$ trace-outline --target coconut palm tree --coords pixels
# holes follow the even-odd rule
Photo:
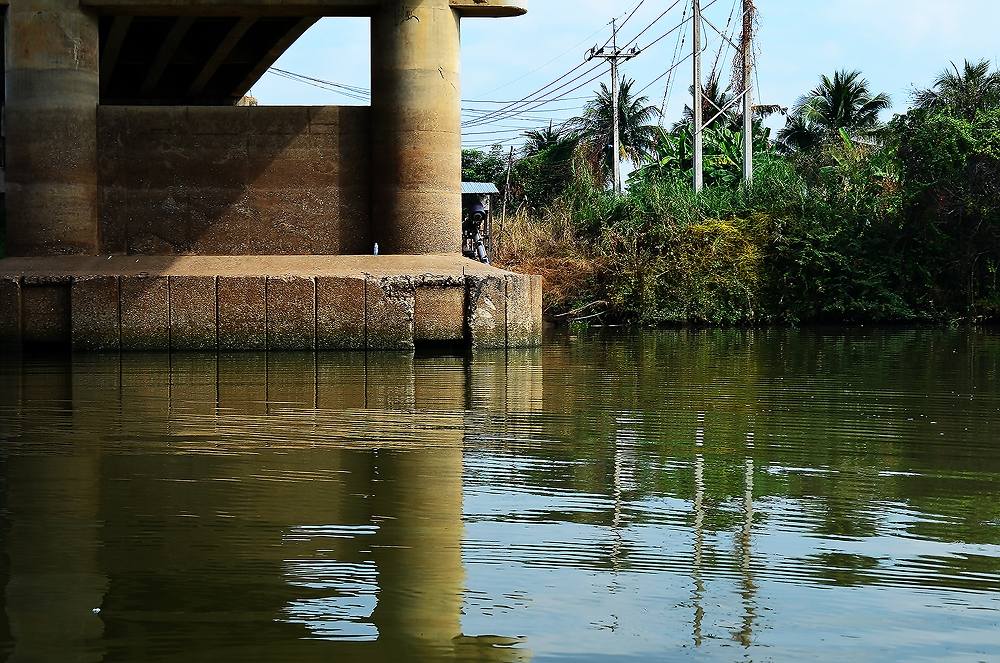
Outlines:
[[[587,103],[581,116],[570,121],[569,125],[579,137],[582,156],[591,168],[597,180],[606,183],[610,180],[613,169],[612,153],[613,135],[613,107],[611,90],[603,83],[596,98]],[[635,163],[642,163],[655,147],[658,127],[652,123],[660,111],[644,96],[635,96],[632,91],[635,81],[631,79],[622,79],[619,90],[619,136],[621,156]]]
[[[702,111],[703,121],[707,122],[718,114],[713,124],[725,126],[734,130],[740,130],[742,126],[742,106],[736,103],[726,108],[735,98],[730,84],[723,87],[719,72],[712,70],[702,88]],[[694,113],[690,105],[685,105],[681,119],[672,128],[676,131],[686,127],[691,128],[694,122]],[[693,86],[689,86],[689,94],[693,95]]]
[[[880,126],[879,114],[892,106],[889,96],[883,93],[873,94],[870,90],[868,81],[862,77],[860,71],[836,71],[833,78],[823,75],[819,85],[799,100],[790,115],[785,128],[778,133],[778,140],[787,149],[794,151],[806,151],[832,140],[840,140],[841,129],[853,138],[870,138]]]
[[[918,108],[937,110],[947,110],[967,120],[972,120],[980,109],[1000,106],[1000,72],[990,72],[990,62],[984,59],[975,63],[965,60],[962,70],[954,63],[938,75],[931,88],[915,91],[914,101]]]
[[[567,141],[575,141],[575,137],[572,133],[561,128],[555,128],[551,121],[549,127],[525,132],[526,142],[522,149],[523,156],[527,158],[533,156],[551,148],[561,145]]]

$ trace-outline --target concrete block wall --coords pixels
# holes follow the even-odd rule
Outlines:
[[[149,255],[331,255],[372,253],[370,202],[370,109],[362,107],[170,107],[99,106],[98,118],[100,238],[101,253]]]
[[[0,278],[0,343],[65,345],[81,351],[252,350],[411,350],[420,343],[455,343],[479,349],[533,347],[541,344],[541,277],[516,275],[415,276],[377,276],[366,274],[343,276],[219,276],[106,274],[93,276]]]

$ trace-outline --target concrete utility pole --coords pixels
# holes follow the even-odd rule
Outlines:
[[[702,50],[702,40],[701,29],[702,17],[700,0],[693,0],[693,34],[692,38],[693,48],[693,117],[694,121],[693,134],[693,162],[694,180],[693,184],[695,192],[701,192],[704,185],[703,160],[703,115],[702,62],[701,58]]]
[[[506,175],[506,180],[502,202],[502,210],[499,233],[498,234],[497,241],[498,241],[503,232],[507,215],[509,193],[512,170],[514,154],[514,147],[512,146],[509,152]]]
[[[753,179],[753,88],[752,84],[753,76],[753,37],[754,7],[753,0],[743,0],[743,25],[741,43],[743,83],[743,105],[744,125],[743,130],[744,152],[744,181],[749,184]]]
[[[635,56],[639,53],[638,47],[634,46],[628,51],[620,51],[617,46],[617,19],[612,19],[612,49],[610,53],[606,53],[606,47],[592,48],[588,54],[587,61],[596,58],[602,58],[610,61],[612,80],[611,86],[612,104],[612,154],[614,189],[615,193],[620,193],[622,189],[620,154],[621,150],[620,133],[620,87],[618,67],[618,60],[627,60]]]
[[[619,124],[620,112],[619,108],[620,96],[620,86],[618,73],[617,58],[611,58],[612,87],[613,127],[613,142],[612,140],[614,189],[616,193],[621,193],[620,150],[620,129]],[[617,54],[617,32],[616,19],[612,19],[612,44],[613,52]]]

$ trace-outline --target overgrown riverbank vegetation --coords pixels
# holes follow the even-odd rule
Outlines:
[[[622,152],[638,166],[621,196],[610,192],[610,93],[605,89],[568,125],[531,132],[512,169],[509,194],[513,211],[502,225],[495,221],[495,263],[546,276],[546,308],[549,315],[606,322],[725,324],[979,320],[1000,315],[1000,76],[985,61],[949,67],[926,89],[913,92],[912,109],[884,124],[878,117],[891,105],[887,96],[873,92],[859,72],[840,72],[824,78],[791,109],[758,107],[754,123],[756,174],[752,185],[742,184],[741,114],[726,113],[705,133],[706,189],[700,196],[692,193],[690,108],[676,124],[658,123],[658,110],[632,91],[631,81],[622,82]],[[464,151],[465,178],[506,182],[504,157],[496,147],[491,153]],[[705,117],[712,117],[734,94],[713,76],[706,86]],[[774,112],[787,112],[785,127],[773,137],[762,121]]]

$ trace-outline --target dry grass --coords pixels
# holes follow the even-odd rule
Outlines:
[[[594,283],[603,271],[603,263],[575,233],[570,215],[566,212],[549,212],[540,217],[531,217],[522,211],[508,217],[502,228],[498,220],[494,234],[493,263],[502,268],[521,273],[541,274],[544,280],[543,304],[546,314],[553,315],[563,313],[582,303],[594,289]]]

